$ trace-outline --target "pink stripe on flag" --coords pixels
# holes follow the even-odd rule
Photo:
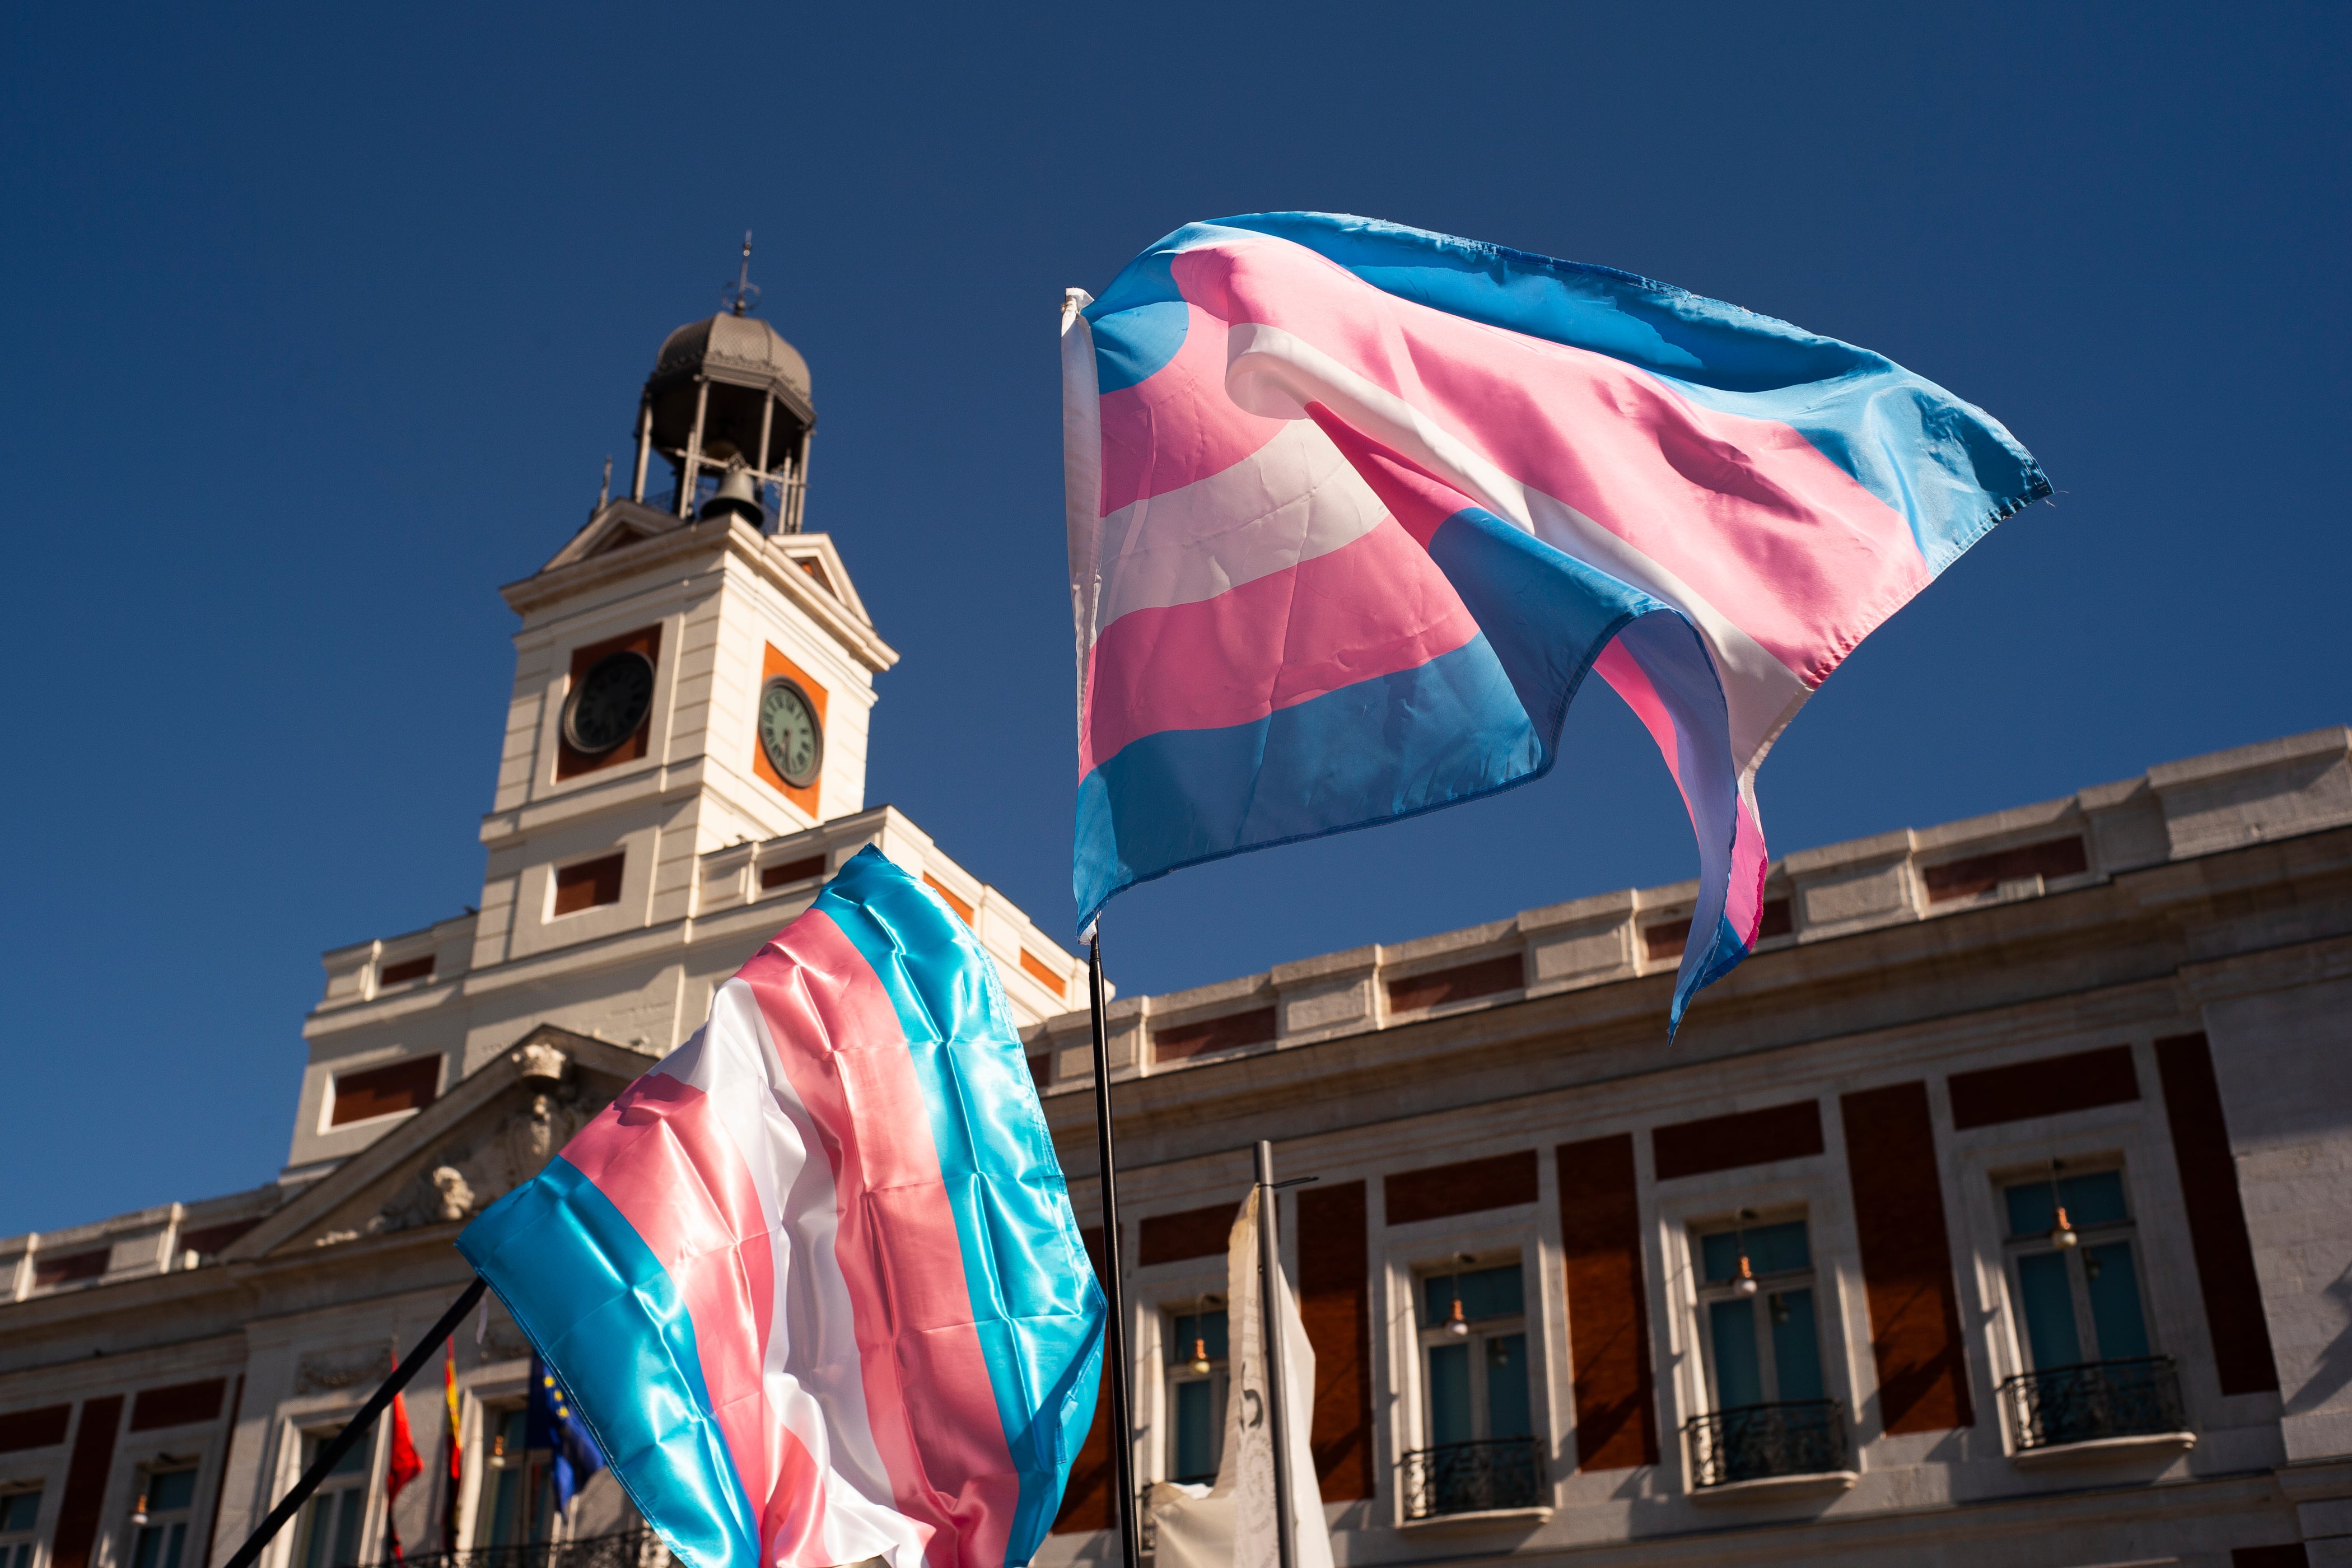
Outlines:
[[[1691,805],[1695,788],[1708,791],[1736,788],[1735,780],[1686,780],[1673,718],[1651,680],[1621,639],[1612,639],[1594,660],[1593,668],[1627,703],[1653,737],[1674,777],[1696,828],[1699,816]],[[1762,886],[1767,867],[1766,849],[1761,829],[1743,795],[1738,802],[1725,918],[1752,950],[1760,924]],[[1694,931],[1695,941],[1704,934]]]
[[[1194,603],[1131,611],[1107,627],[1088,653],[1086,712],[1080,737],[1080,778],[1137,738],[1163,731],[1221,728],[1247,723],[1346,686],[1421,666],[1471,641],[1479,628],[1441,571],[1394,521],[1384,520],[1370,532],[1342,547]]]
[[[805,1447],[783,1424],[769,1398],[762,1367],[772,1319],[774,1272],[772,1237],[751,1173],[704,1092],[658,1070],[642,1076],[563,1148],[563,1154],[614,1205],[676,1281],[694,1326],[703,1377],[744,1490],[761,1516],[764,1562],[785,1568],[824,1568],[824,1555],[808,1551],[819,1543],[824,1507],[822,1474]]]
[[[1177,255],[1172,274],[1181,291],[1219,322],[1279,327],[1425,415],[1511,477],[1571,506],[1669,569],[1811,685],[1818,684],[1868,632],[1932,579],[1906,521],[1785,425],[1698,407],[1660,380],[1613,359],[1472,321],[1384,292],[1305,247],[1284,239],[1226,239]]]
[[[1745,945],[1752,951],[1759,936],[1765,878],[1769,869],[1768,853],[1759,823],[1756,818],[1744,794],[1739,800],[1725,919],[1741,934]]]
[[[1232,467],[1266,445],[1286,423],[1249,414],[1236,406],[1223,391],[1227,348],[1223,324],[1191,306],[1186,338],[1175,355],[1144,382],[1101,395],[1099,422],[1102,457],[1101,515],[1107,517],[1139,500],[1175,490]]]
[[[835,1253],[853,1304],[869,1423],[900,1512],[932,1533],[927,1552],[933,1568],[1002,1568],[1020,1493],[965,1280],[961,1243],[929,1129],[929,1110],[896,1008],[864,957],[830,918],[814,910],[780,932],[738,974],[756,997],[789,1084],[817,1127],[834,1173],[839,1219]]]

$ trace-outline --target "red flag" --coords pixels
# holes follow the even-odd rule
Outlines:
[[[445,1402],[446,1414],[445,1445],[446,1451],[446,1493],[443,1519],[443,1542],[445,1553],[457,1551],[457,1510],[461,1482],[460,1403],[454,1363],[454,1336],[445,1342]]]
[[[403,1557],[403,1552],[396,1530],[389,1524],[391,1507],[405,1486],[421,1473],[423,1467],[413,1442],[404,1396],[395,1396],[391,1404],[392,1435],[386,1476],[387,1500],[387,1525],[392,1553],[395,1561]]]

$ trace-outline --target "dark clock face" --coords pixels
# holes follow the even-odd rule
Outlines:
[[[823,734],[813,705],[804,691],[793,681],[781,677],[769,680],[761,693],[757,729],[760,744],[772,768],[793,787],[806,787],[815,782],[822,763]]]
[[[650,710],[655,683],[654,665],[640,653],[624,650],[605,657],[590,668],[568,700],[562,722],[564,739],[574,750],[593,757],[612,751],[634,735]]]

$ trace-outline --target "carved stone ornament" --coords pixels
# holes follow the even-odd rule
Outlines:
[[[451,1142],[432,1152],[418,1173],[396,1192],[365,1225],[366,1235],[389,1234],[420,1226],[459,1222],[478,1214],[538,1172],[603,1107],[603,1099],[590,1096],[576,1083],[559,1082],[568,1065],[561,1051],[536,1045],[522,1050],[523,1086],[534,1090],[486,1133]]]
[[[382,1378],[388,1369],[383,1350],[306,1352],[298,1363],[296,1384],[298,1394],[337,1391]]]
[[[568,1069],[569,1061],[565,1054],[555,1047],[542,1043],[524,1045],[512,1055],[524,1082],[538,1085],[551,1085],[562,1082]]]

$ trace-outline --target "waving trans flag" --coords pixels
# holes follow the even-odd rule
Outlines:
[[[1853,647],[1999,521],[2050,490],[2034,459],[1990,416],[1879,355],[1651,280],[1368,219],[1278,213],[1187,226],[1150,248],[1064,325],[1063,353],[1069,553],[1077,640],[1079,780],[1073,880],[1083,927],[1119,889],[1192,864],[1428,811],[1525,783],[1550,769],[1568,702],[1595,669],[1643,719],[1676,780],[1697,837],[1702,883],[1669,1018],[1748,953],[1757,938],[1768,859],[1753,790],[1756,770],[1783,726]]]
[[[708,1025],[624,1092],[532,1180],[491,1206],[457,1241],[548,1363],[636,1507],[690,1568],[821,1568],[882,1556],[894,1568],[1014,1568],[1028,1562],[1048,1528],[1096,1401],[1104,1308],[994,969],[963,924],[903,871],[869,847],[715,994]]]

